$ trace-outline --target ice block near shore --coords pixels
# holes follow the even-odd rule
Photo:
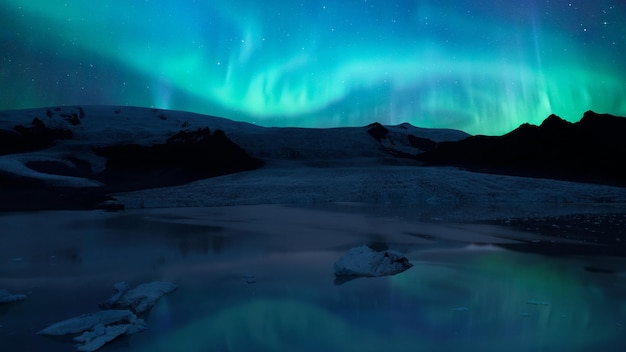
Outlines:
[[[373,277],[397,274],[406,270],[413,266],[406,257],[397,251],[389,250],[378,252],[365,245],[351,249],[347,252],[335,262],[334,267],[335,275],[339,277],[357,277],[361,276],[366,277]]]

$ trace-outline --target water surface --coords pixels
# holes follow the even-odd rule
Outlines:
[[[0,306],[0,344],[2,351],[71,351],[73,345],[70,338],[49,338],[34,334],[53,322],[98,310],[98,304],[110,297],[114,282],[125,280],[134,285],[147,281],[166,280],[178,283],[180,289],[160,300],[146,318],[149,330],[119,339],[101,349],[105,351],[369,351],[393,350],[454,351],[625,351],[626,342],[626,259],[606,256],[547,256],[537,253],[514,252],[499,246],[519,241],[547,241],[537,235],[495,226],[422,222],[388,215],[381,217],[366,213],[315,210],[270,205],[211,208],[139,210],[115,213],[75,211],[0,214],[0,288],[29,295],[25,302]],[[357,279],[340,284],[334,281],[333,263],[347,248],[366,243],[380,249],[389,248],[404,252],[415,266],[406,272],[390,277]]]

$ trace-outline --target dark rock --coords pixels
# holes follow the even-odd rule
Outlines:
[[[167,139],[166,143],[149,146],[129,144],[95,148],[93,152],[107,158],[107,166],[105,172],[95,177],[100,181],[108,185],[116,185],[122,189],[136,189],[179,184],[199,179],[254,169],[261,165],[260,161],[249,156],[243,149],[226,137],[224,131],[218,130],[213,133],[207,128],[194,131],[182,131]]]
[[[15,153],[26,150],[24,141],[22,136],[18,133],[10,130],[0,129],[0,155]]]
[[[437,146],[436,142],[427,138],[418,137],[410,134],[407,136],[410,145],[423,151],[428,151],[433,150]]]
[[[579,122],[571,123],[564,120],[555,115],[551,115],[539,126],[524,124],[518,128],[502,136],[473,136],[457,142],[441,142],[432,150],[419,155],[415,158],[432,165],[455,165],[475,171],[586,182],[626,186],[626,171],[620,165],[626,157],[626,119],[606,114],[598,114],[588,111]]]
[[[369,128],[367,132],[371,136],[377,141],[380,143],[389,133],[389,130],[387,129],[379,123],[375,121],[375,123],[368,125]]]
[[[71,125],[74,126],[80,125],[80,120],[77,113],[72,113],[70,114],[61,114],[61,117],[67,122]]]
[[[71,139],[73,135],[71,130],[59,128],[49,128],[39,119],[35,117],[30,126],[17,125],[13,128],[15,132],[8,130],[0,130],[0,155],[24,152],[38,150],[46,148],[52,144],[55,140],[64,139]]]

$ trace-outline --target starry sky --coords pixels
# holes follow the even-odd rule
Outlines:
[[[72,0],[3,0],[0,7],[0,110],[76,104],[128,105],[192,111],[270,126],[330,127],[367,125],[375,120],[388,125],[408,122],[421,127],[459,128],[473,134],[503,134],[525,122],[539,123],[552,112],[570,121],[576,121],[588,110],[626,116],[626,4],[616,0],[536,0],[514,1],[488,0],[223,0],[118,0],[96,1]]]

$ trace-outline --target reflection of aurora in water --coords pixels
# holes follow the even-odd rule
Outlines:
[[[146,351],[169,351],[182,348],[186,351],[224,350],[233,351],[360,351],[409,350],[417,346],[426,351],[530,351],[534,350],[567,351],[620,351],[625,342],[623,338],[624,328],[618,324],[626,315],[626,301],[594,283],[594,276],[581,270],[576,260],[563,260],[510,252],[509,251],[461,250],[413,253],[415,267],[402,274],[389,278],[355,280],[338,287],[324,284],[331,279],[319,271],[316,279],[291,277],[282,282],[272,282],[262,287],[256,287],[254,297],[242,293],[239,285],[231,286],[229,293],[224,285],[216,287],[220,292],[202,297],[204,302],[214,300],[209,311],[148,346]],[[296,253],[279,259],[299,267],[304,264]],[[302,276],[314,275],[315,268],[306,268]],[[325,254],[308,253],[309,259]],[[542,304],[527,304],[531,300]],[[216,298],[229,296],[226,301]],[[264,266],[260,261],[256,268]],[[621,287],[626,288],[622,278]]]
[[[161,299],[147,317],[148,330],[112,343],[111,349],[125,351],[351,351],[422,350],[431,352],[458,351],[549,351],[553,352],[590,351],[622,352],[626,343],[626,260],[622,257],[550,257],[504,250],[493,246],[468,246],[467,242],[502,242],[495,234],[514,236],[498,227],[466,227],[356,214],[263,205],[259,206],[180,209],[128,210],[121,213],[89,212],[53,212],[2,214],[0,222],[5,240],[0,248],[0,286],[14,292],[30,292],[26,301],[0,309],[0,341],[6,350],[68,351],[70,342],[33,337],[33,331],[57,321],[96,310],[98,304],[109,296],[112,283],[121,280],[136,283],[151,280],[176,281],[180,289]],[[357,279],[335,286],[332,265],[347,247],[369,241],[392,244],[406,253],[415,267],[391,277]],[[585,272],[584,267],[610,268],[615,274]],[[416,236],[415,232],[428,234],[427,238]],[[533,300],[547,305],[526,303]]]
[[[582,2],[522,2],[396,1],[392,4],[382,0],[356,1],[225,1],[199,2],[159,1],[131,2],[119,0],[98,2],[48,0],[34,1],[6,0],[0,7],[4,23],[0,32],[3,43],[0,109],[62,104],[126,104],[195,111],[270,125],[325,126],[363,125],[376,120],[386,123],[410,122],[425,127],[453,127],[473,133],[503,133],[526,121],[537,123],[551,113],[576,121],[586,109],[626,115],[626,91],[622,82],[626,79],[624,5],[612,1]]]

